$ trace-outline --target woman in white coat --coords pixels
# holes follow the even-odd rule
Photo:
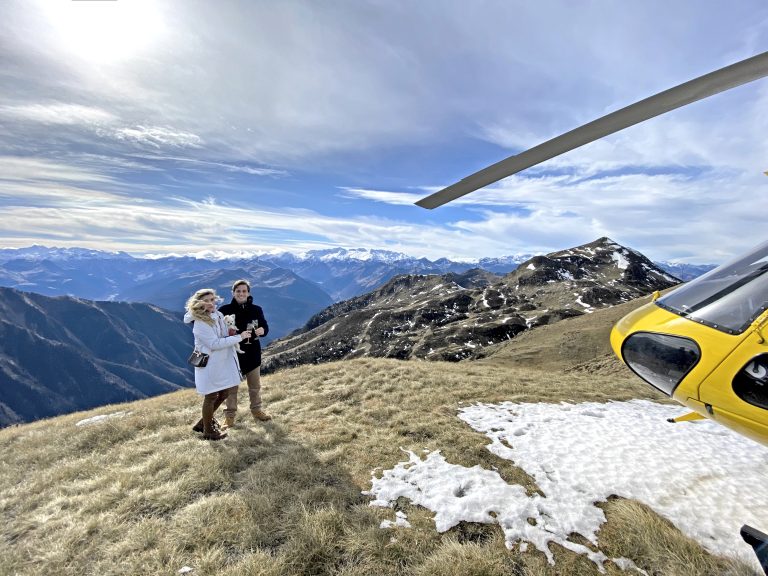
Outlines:
[[[206,288],[197,291],[187,300],[185,322],[193,322],[194,348],[209,355],[209,361],[204,368],[195,368],[195,385],[198,393],[204,396],[202,408],[202,418],[203,438],[209,440],[219,440],[228,436],[214,426],[214,412],[226,398],[231,388],[238,386],[241,380],[238,361],[234,346],[242,340],[251,337],[251,331],[246,330],[237,335],[229,336],[222,314],[216,310],[216,303],[218,299],[214,290]]]

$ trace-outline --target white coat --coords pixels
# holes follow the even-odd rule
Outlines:
[[[207,364],[204,368],[194,368],[195,374],[195,385],[198,393],[202,395],[208,394],[239,385],[241,378],[237,356],[233,346],[241,341],[240,335],[228,336],[228,329],[220,312],[216,311],[211,314],[214,321],[213,326],[201,321],[195,321],[193,327],[195,348],[200,351],[211,355]],[[184,321],[192,320],[188,315]]]

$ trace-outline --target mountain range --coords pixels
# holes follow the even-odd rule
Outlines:
[[[94,302],[65,296],[51,297],[0,287],[0,426],[32,420],[113,403],[154,396],[193,385],[192,372],[185,361],[192,344],[191,331],[177,317],[158,307],[139,303]]]
[[[244,277],[251,281],[254,300],[262,306],[267,314],[271,329],[266,341],[283,336],[304,325],[309,317],[330,305],[372,291],[396,276],[406,274],[462,274],[476,267],[495,274],[505,274],[515,270],[521,262],[527,262],[533,255],[525,254],[494,258],[484,258],[474,262],[457,262],[444,258],[434,261],[385,250],[350,249],[340,248],[310,251],[302,254],[220,254],[211,252],[194,255],[137,258],[123,252],[109,252],[76,248],[55,248],[33,246],[19,249],[0,249],[0,285],[51,296],[67,295],[94,300],[140,302],[150,303],[180,315],[187,297],[197,288],[211,285],[227,300],[233,280]],[[689,280],[715,266],[674,263],[656,263],[660,268],[683,280]]]
[[[482,357],[494,346],[531,329],[630,300],[680,282],[643,256],[604,237],[590,244],[517,262],[496,262],[494,266],[515,267],[504,275],[444,260],[436,263],[373,251],[328,251],[301,258],[286,255],[237,260],[178,257],[138,259],[126,254],[70,249],[31,248],[19,251],[0,250],[0,276],[4,282],[14,281],[26,290],[79,291],[78,297],[46,295],[0,287],[0,305],[5,313],[0,328],[0,426],[110,403],[159,394],[192,384],[192,372],[184,362],[193,341],[188,327],[182,324],[180,311],[187,296],[199,286],[213,286],[225,295],[232,280],[240,277],[257,278],[252,289],[256,300],[266,308],[274,340],[265,349],[263,371],[363,356],[457,361]],[[301,273],[344,290],[357,290],[379,278],[387,278],[368,292],[335,303],[318,283],[301,277]],[[447,273],[407,273],[388,278],[395,270],[415,268],[420,270],[449,269]],[[98,300],[98,295],[108,292],[114,300]]]
[[[124,253],[112,253],[79,249],[51,249],[40,247],[15,250],[0,250],[0,285],[49,296],[64,295],[99,301],[144,302],[166,309],[181,318],[186,300],[197,288],[212,287],[228,302],[231,297],[230,286],[238,278],[246,278],[251,282],[253,298],[264,308],[272,331],[266,340],[285,334],[300,326],[314,313],[333,302],[332,298],[314,282],[302,278],[292,271],[274,264],[257,260],[209,260],[190,257],[168,257],[152,259],[136,258]]]
[[[461,274],[398,276],[372,292],[332,305],[311,318],[302,329],[271,343],[262,366],[265,373],[279,368],[366,356],[406,359],[412,358],[455,361],[483,356],[485,348],[514,337],[523,331],[625,302],[679,284],[679,279],[662,270],[641,254],[604,237],[585,245],[529,259],[507,275],[499,276],[477,269]]]

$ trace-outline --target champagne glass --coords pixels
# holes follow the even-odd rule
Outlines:
[[[246,329],[252,332],[253,333],[258,327],[258,322],[257,320],[253,320],[248,323]],[[247,340],[247,343],[250,343],[250,336]]]

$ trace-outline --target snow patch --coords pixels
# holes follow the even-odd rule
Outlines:
[[[113,413],[102,415],[95,416],[81,420],[75,423],[75,426],[87,426],[96,424],[101,423],[107,420],[115,418],[120,418],[128,415],[132,413],[131,411],[119,411]]]

